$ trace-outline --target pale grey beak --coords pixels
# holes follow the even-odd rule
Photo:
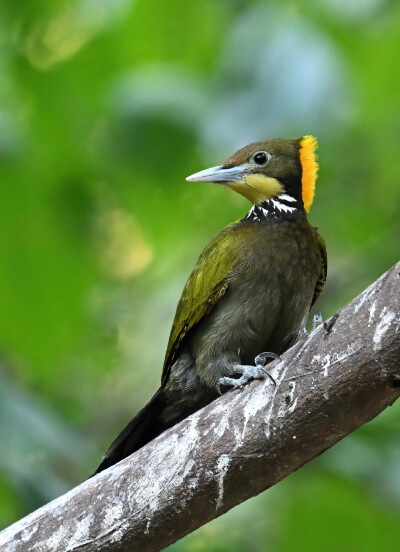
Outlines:
[[[208,182],[219,183],[240,181],[246,168],[247,167],[241,166],[226,168],[222,166],[215,166],[199,172],[187,177],[186,180],[192,182]]]

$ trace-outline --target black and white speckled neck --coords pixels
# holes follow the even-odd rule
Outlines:
[[[301,209],[298,200],[287,194],[282,194],[272,199],[267,200],[258,205],[254,205],[244,219],[243,217],[242,222],[260,222],[270,220],[268,221],[290,218],[297,211]]]

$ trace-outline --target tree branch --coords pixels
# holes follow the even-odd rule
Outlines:
[[[281,361],[270,365],[277,387],[269,380],[252,382],[240,390],[230,392],[169,430],[130,457],[48,504],[0,533],[0,548],[4,551],[78,551],[143,552],[160,550],[236,505],[268,488],[324,451],[346,435],[371,419],[396,400],[400,393],[400,268],[399,262],[359,296],[284,355]]]

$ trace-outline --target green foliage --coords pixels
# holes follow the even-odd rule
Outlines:
[[[398,83],[397,70],[400,45],[400,4],[383,0],[348,2],[343,0],[303,1],[191,2],[152,0],[17,2],[6,0],[0,5],[0,163],[2,194],[0,205],[0,341],[3,354],[0,375],[0,527],[9,524],[91,474],[107,444],[156,388],[175,307],[186,278],[204,244],[223,226],[243,215],[247,202],[223,187],[186,183],[186,175],[220,162],[246,142],[273,136],[295,137],[310,133],[320,138],[320,177],[311,218],[326,239],[329,259],[328,286],[317,306],[327,318],[398,260],[400,186]],[[177,551],[273,550],[279,552],[320,549],[362,551],[395,550],[395,529],[400,517],[399,443],[395,436],[400,414],[397,406],[276,487],[241,506],[170,548]]]

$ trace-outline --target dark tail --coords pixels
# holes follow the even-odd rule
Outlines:
[[[164,431],[168,427],[160,420],[160,415],[166,404],[163,389],[160,388],[145,407],[141,410],[138,413],[121,432],[111,445],[105,454],[101,463],[93,475],[94,475],[115,464],[139,449]]]

